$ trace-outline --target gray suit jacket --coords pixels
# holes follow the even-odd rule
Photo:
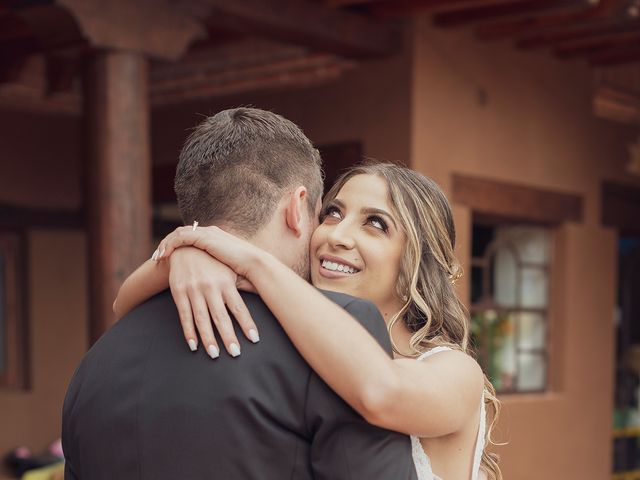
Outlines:
[[[315,479],[320,480],[359,479],[416,480],[408,437],[369,425],[322,381],[300,356],[276,320],[258,296],[242,293],[243,298],[260,329],[261,341],[254,345],[241,338],[242,355],[234,359],[223,352],[218,360],[211,360],[201,347],[196,353],[190,353],[184,341],[175,305],[169,293],[163,292],[132,311],[107,332],[84,357],[69,386],[63,408],[62,440],[66,459],[65,479],[70,480],[254,479],[269,480]],[[387,332],[380,314],[371,303],[340,294],[326,292],[327,296],[355,316],[390,353],[390,346]]]

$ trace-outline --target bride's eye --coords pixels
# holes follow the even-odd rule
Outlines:
[[[381,217],[377,216],[370,216],[367,220],[370,225],[386,233],[388,231],[388,227],[386,223]]]
[[[320,219],[321,222],[325,221],[328,218],[333,218],[339,220],[343,217],[342,216],[341,212],[337,206],[333,205],[328,205],[321,214]]]

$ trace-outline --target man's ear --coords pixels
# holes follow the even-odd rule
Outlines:
[[[299,186],[291,193],[287,204],[286,213],[286,220],[288,228],[292,230],[297,237],[301,236],[304,230],[304,220],[303,209],[306,208],[307,198],[307,189],[303,186]]]

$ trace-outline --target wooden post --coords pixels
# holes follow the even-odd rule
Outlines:
[[[148,66],[146,58],[142,54],[129,52],[97,51],[88,61],[84,85],[85,122],[88,157],[86,164],[87,192],[86,196],[89,232],[90,299],[91,310],[90,327],[90,343],[94,342],[116,321],[111,309],[116,293],[126,276],[151,255],[151,213],[149,108],[148,93]]]

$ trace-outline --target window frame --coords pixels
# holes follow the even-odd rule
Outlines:
[[[529,353],[542,356],[544,363],[544,386],[539,389],[502,388],[496,391],[500,394],[519,394],[542,393],[549,391],[550,387],[550,360],[551,340],[550,336],[551,326],[550,320],[553,302],[553,295],[552,288],[555,229],[550,225],[519,221],[500,220],[494,219],[488,222],[477,218],[472,221],[472,226],[479,225],[495,227],[506,226],[537,227],[545,228],[548,232],[549,236],[550,256],[547,265],[522,261],[516,248],[507,241],[493,239],[487,246],[481,257],[471,255],[471,266],[482,268],[482,291],[479,301],[470,303],[469,311],[471,316],[493,310],[497,315],[504,314],[514,315],[513,319],[516,359],[522,353]],[[516,291],[517,295],[516,307],[506,307],[497,303],[491,294],[488,286],[491,282],[492,264],[495,254],[502,245],[507,245],[516,261],[518,272]],[[536,268],[544,271],[547,276],[547,304],[546,308],[520,306],[521,282],[521,271],[526,268]],[[540,314],[544,323],[544,346],[540,348],[534,348],[524,349],[520,347],[521,318],[518,313],[531,313]],[[483,369],[487,369],[486,362],[488,357],[487,344],[485,339],[482,350],[476,352]],[[515,384],[519,373],[519,362],[516,361]],[[482,330],[482,335],[486,338],[486,326]]]
[[[465,207],[469,213],[469,261],[473,255],[471,251],[473,230],[472,226],[474,222],[490,224],[520,223],[545,226],[553,229],[550,241],[551,253],[549,261],[549,293],[546,324],[547,372],[545,394],[561,389],[564,382],[562,346],[564,342],[564,329],[562,313],[564,307],[562,295],[558,294],[558,287],[563,286],[566,273],[565,254],[565,225],[569,223],[582,223],[584,218],[584,195],[550,189],[546,189],[515,183],[468,175],[454,172],[451,177],[451,197],[454,205]],[[518,396],[528,395],[524,393],[517,393]]]

